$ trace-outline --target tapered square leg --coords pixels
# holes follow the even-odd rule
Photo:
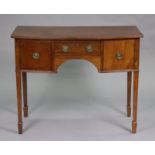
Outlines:
[[[18,133],[21,134],[22,134],[23,131],[22,126],[22,100],[21,85],[21,72],[17,71],[16,74],[16,78],[17,92],[17,101],[18,115]]]
[[[133,84],[134,89],[133,92],[134,90],[133,95],[133,114],[132,129],[132,133],[136,133],[137,129],[137,111],[138,97],[138,85],[139,71],[135,71],[134,73],[134,77],[133,81],[134,79]]]
[[[24,112],[24,117],[28,117],[28,106],[24,106],[23,110]]]
[[[24,113],[24,117],[28,117],[28,110],[27,97],[27,74],[28,73],[24,72],[23,71],[22,76],[23,90],[23,99],[24,105],[23,109]]]
[[[132,72],[128,72],[127,75],[127,116],[130,117],[131,115],[131,92],[132,78]]]

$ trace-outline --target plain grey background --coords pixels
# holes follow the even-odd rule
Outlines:
[[[155,116],[154,112],[155,108],[155,85],[154,81],[155,77],[155,73],[154,69],[155,63],[155,15],[0,15],[0,140],[155,140]],[[23,119],[24,127],[24,135],[17,135],[17,117],[16,94],[15,68],[14,53],[14,40],[10,38],[11,33],[17,25],[35,25],[58,26],[91,26],[95,25],[99,26],[108,25],[137,25],[144,35],[145,36],[141,41],[140,72],[139,95],[138,122],[138,130],[137,134],[131,134],[131,123],[132,119],[126,117],[126,73],[108,73],[102,74],[98,73],[94,65],[86,61],[79,60],[79,61],[72,60],[65,63],[59,68],[58,74],[41,74],[37,73],[33,74],[28,74],[28,91],[29,113],[29,117]]]

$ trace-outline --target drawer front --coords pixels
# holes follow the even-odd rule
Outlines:
[[[21,57],[21,68],[27,70],[44,70],[42,71],[50,70],[51,68],[51,50],[50,41],[46,41],[32,40],[23,40],[20,45]]]
[[[112,41],[106,41],[102,42],[102,48],[104,53],[103,63],[103,69],[106,71],[119,70],[123,70],[134,69],[134,40],[116,40]]]
[[[100,55],[100,41],[55,41],[54,44],[54,49],[55,55],[71,55],[75,56],[82,55]]]

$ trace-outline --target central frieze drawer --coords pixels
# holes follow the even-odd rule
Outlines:
[[[74,55],[72,56],[81,55],[100,55],[100,41],[55,41],[54,44],[54,51],[56,55]]]

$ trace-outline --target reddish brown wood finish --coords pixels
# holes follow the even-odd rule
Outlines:
[[[127,116],[130,117],[131,115],[131,92],[132,78],[132,72],[127,72]]]
[[[24,113],[24,117],[28,117],[28,110],[27,97],[27,73],[26,72],[22,72],[22,76],[23,86],[23,99],[24,105],[23,109]]]
[[[15,54],[16,70],[16,79],[17,95],[17,101],[18,117],[18,133],[21,134],[22,134],[23,131],[22,130],[23,125],[22,118],[22,101],[21,86],[21,78],[20,63],[20,54],[19,43],[16,39],[15,42]]]
[[[87,55],[100,55],[100,41],[55,41],[54,44],[54,49],[53,49],[55,53],[55,55],[65,55],[63,56],[67,55],[70,56],[68,55],[72,56]],[[68,52],[63,52],[62,48],[64,47],[62,46],[67,46],[69,47]],[[92,52],[88,52],[87,49],[88,46],[91,46],[92,50]]]
[[[140,39],[135,39],[134,53],[134,68],[139,70],[139,65],[140,51]]]
[[[134,87],[133,100],[133,114],[132,129],[132,133],[136,133],[137,129],[137,111],[138,97],[138,81],[139,73],[140,72],[136,71],[134,73],[134,81],[133,82],[134,86],[132,87]]]
[[[143,35],[138,29],[136,26],[91,26],[65,27],[61,27],[55,26],[57,27],[38,26],[18,26],[12,34],[11,36],[12,38],[25,39],[41,39],[60,40],[96,40],[115,39],[119,39],[138,38],[143,37]]]
[[[133,99],[133,114],[132,129],[132,133],[136,133],[137,123],[137,110],[138,88],[139,61],[139,53],[140,37],[143,36],[136,26],[94,27],[28,27],[20,26],[13,32],[12,37],[15,38],[15,46],[16,70],[17,92],[18,119],[18,131],[21,135],[22,131],[22,110],[21,81],[23,82],[23,86],[24,116],[27,117],[28,115],[27,92],[27,72],[51,72],[56,73],[61,64],[62,64],[66,61],[74,59],[80,59],[88,61],[94,64],[99,72],[128,72],[127,75],[127,116],[131,116],[131,106],[132,72],[134,73],[134,77],[133,86],[134,90]],[[64,53],[63,46],[67,46],[68,51]],[[88,46],[93,49],[90,51],[86,50]]]
[[[22,102],[21,87],[21,72],[17,71],[16,70],[16,74],[17,88],[17,99],[18,113],[18,133],[21,134],[22,134]]]
[[[103,67],[105,71],[110,70],[110,71],[115,70],[130,69],[134,69],[134,40],[115,40],[113,41],[104,41],[104,54]],[[122,58],[123,59],[119,60],[116,58],[117,54],[118,53],[122,54]]]
[[[67,56],[61,55],[63,56],[55,56],[54,61],[54,68],[53,66],[54,72],[57,72],[58,68],[65,62],[69,60],[79,60],[77,59],[81,60],[85,60],[88,61],[93,64],[94,64],[94,65],[96,68],[98,72],[102,72],[101,67],[102,66],[101,63],[101,57],[99,56],[84,55],[82,56]]]
[[[18,43],[20,43],[21,61],[21,67],[22,69],[37,70],[51,70],[51,59],[52,55],[50,42],[48,41],[32,40],[22,40]],[[38,53],[39,55],[39,59],[34,59],[33,56],[34,53]]]
[[[132,129],[132,133],[136,133],[137,129],[137,113],[138,97],[138,91],[139,75],[139,71],[135,71],[134,73],[133,86],[133,114]],[[139,59],[140,43],[140,39],[136,39],[135,42],[135,52],[134,50],[135,54],[135,68],[139,68]]]

